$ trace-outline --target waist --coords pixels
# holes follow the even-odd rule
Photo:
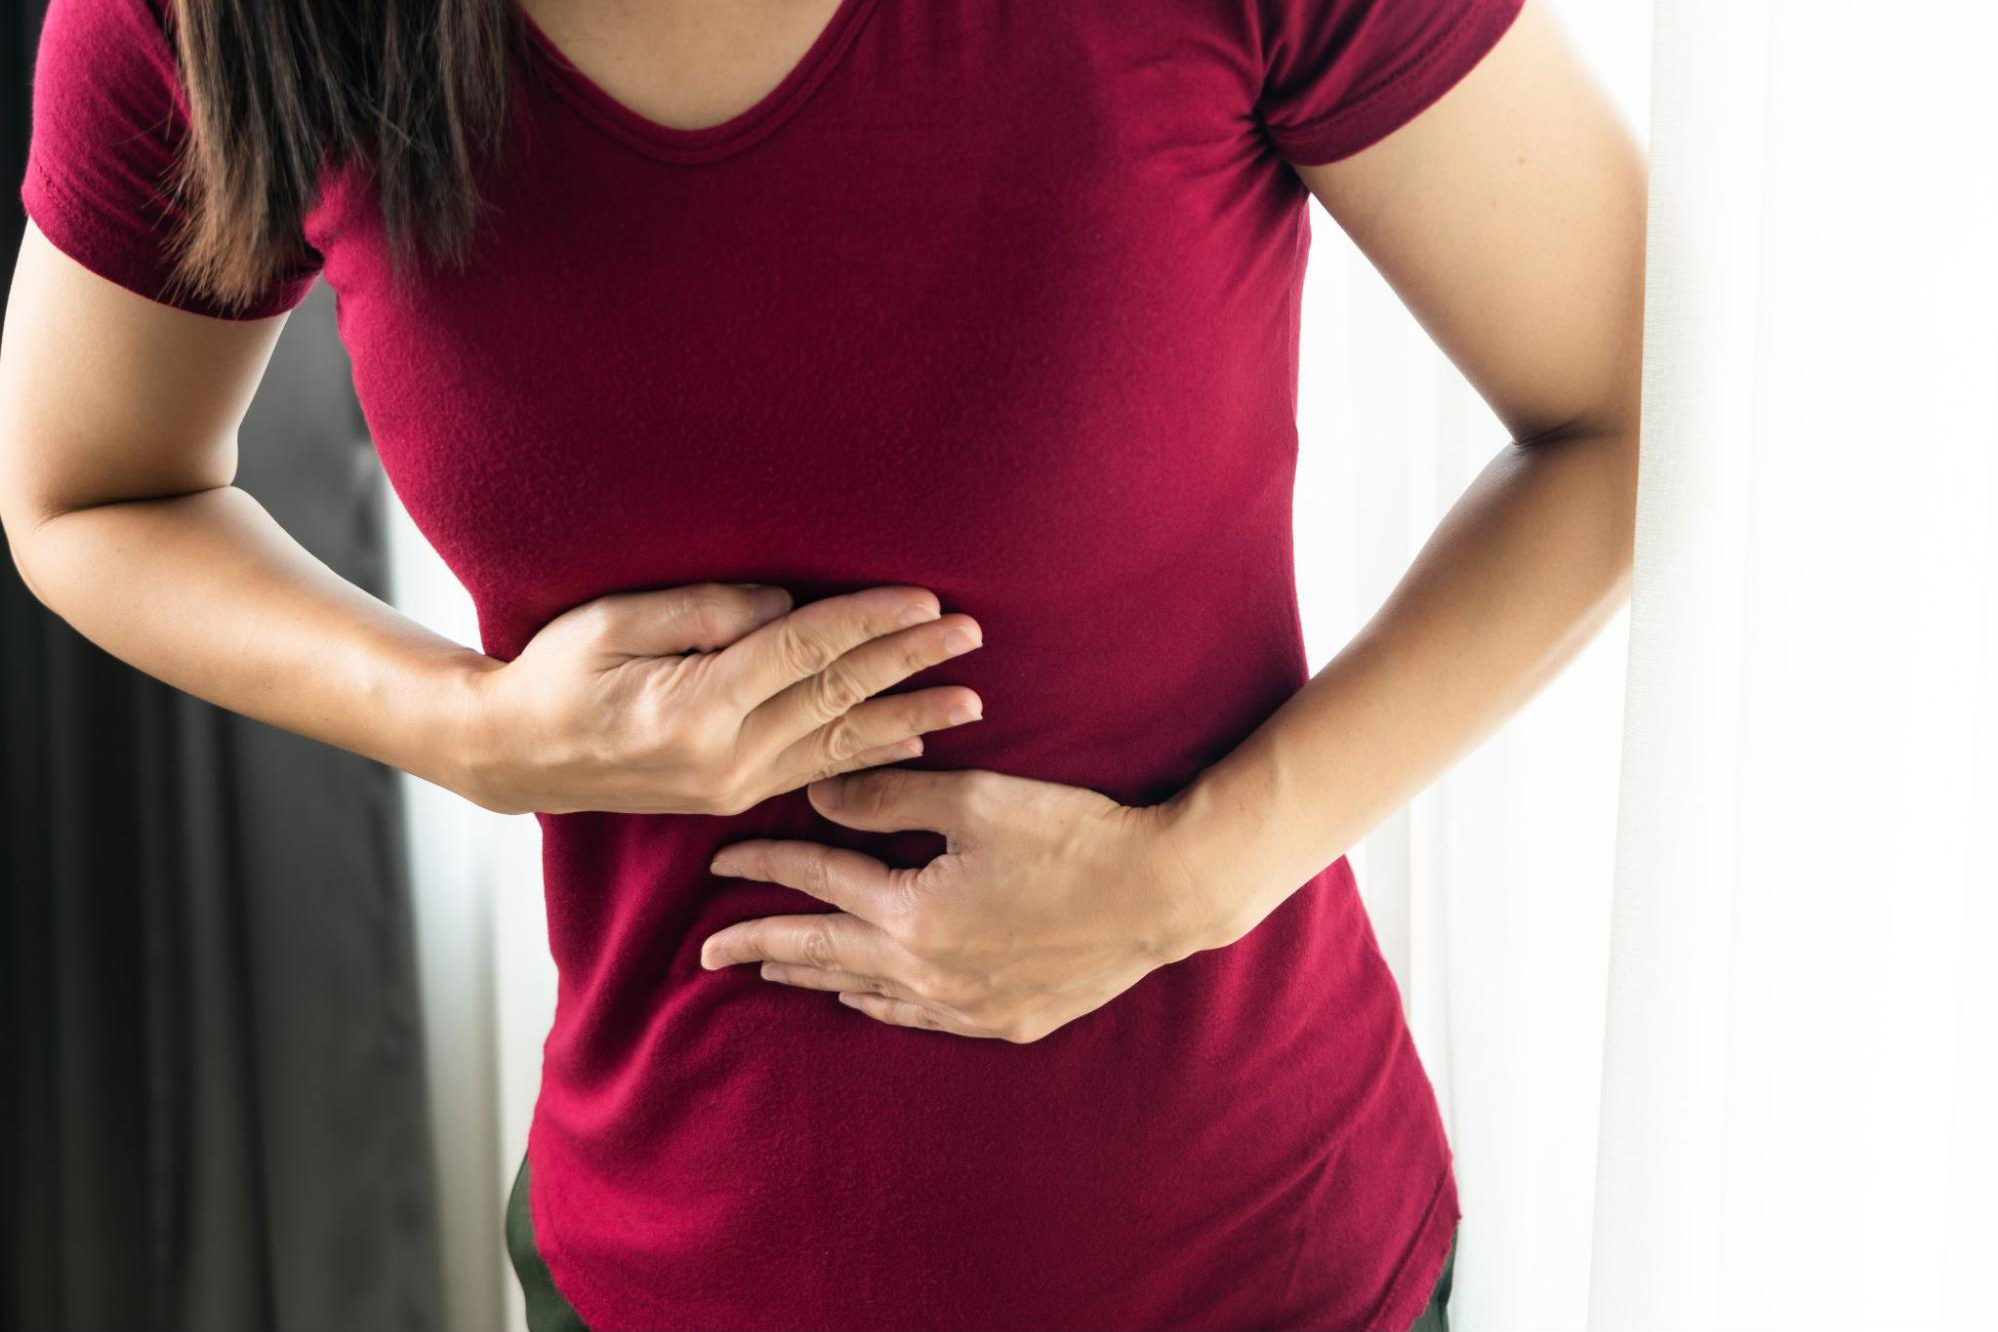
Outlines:
[[[751,968],[700,972],[697,936],[651,957],[661,979],[641,1011],[620,1015],[579,991],[565,991],[549,1041],[536,1120],[536,1181],[559,1176],[557,1214],[579,1266],[656,1273],[653,1290],[701,1300],[700,1282],[728,1284],[731,1298],[772,1298],[749,1274],[778,1281],[770,1244],[808,1266],[783,1279],[812,1298],[780,1315],[791,1327],[829,1307],[872,1327],[896,1324],[847,1301],[870,1282],[912,1301],[927,1278],[1032,1325],[1032,1299],[1109,1318],[1185,1316],[1191,1269],[1265,1283],[1258,1299],[1275,1300],[1302,1243],[1317,1273],[1298,1288],[1336,1281],[1340,1262],[1377,1262],[1379,1237],[1424,1195],[1448,1159],[1433,1101],[1344,861],[1313,877],[1245,939],[1153,972],[1117,998],[1032,1045],[977,1040],[880,1024],[817,993],[762,981]],[[1159,1313],[1136,1315],[1131,1292],[1155,1289]]]

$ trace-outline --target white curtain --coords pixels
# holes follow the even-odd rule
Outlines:
[[[1458,1329],[1990,1328],[1998,1325],[1987,1283],[1998,1253],[1998,987],[1998,561],[1998,84],[1985,67],[1998,30],[1987,9],[1925,0],[1891,7],[1753,0],[1657,0],[1656,7],[1555,6],[1648,145],[1652,161],[1642,477],[1632,608],[1516,721],[1365,841],[1354,861],[1450,1125],[1465,1213],[1451,1320]],[[1323,214],[1309,304],[1300,559],[1315,666],[1362,621],[1503,433]],[[1631,59],[1641,21],[1648,81]]]
[[[1890,6],[1733,0],[1660,0],[1655,44],[1644,458],[1630,648],[1590,1303],[1597,1327],[1992,1328],[1998,1095],[1998,857],[1998,332],[1998,87],[1987,64],[1998,30],[1988,7],[1922,0]]]
[[[1985,1282],[1998,1248],[1998,984],[1998,359],[1998,81],[1985,69],[1998,29],[1987,8],[1919,0],[1888,7],[1816,0],[1553,0],[1553,7],[1652,157],[1644,438],[1634,600],[1575,664],[1502,730],[1353,850],[1355,868],[1450,1128],[1464,1210],[1451,1319],[1459,1329],[1998,1328]],[[1316,210],[1302,352],[1297,547],[1307,647],[1316,668],[1366,619],[1504,432],[1325,213]],[[442,1052],[438,1106],[454,1327],[523,1326],[496,1226],[522,1144],[552,1002],[532,819],[502,820],[411,782],[430,1039]],[[399,605],[448,633],[476,642],[462,595],[398,513]]]

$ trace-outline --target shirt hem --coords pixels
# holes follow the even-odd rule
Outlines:
[[[548,1272],[550,1283],[589,1329],[611,1328],[612,1322],[596,1305],[597,1291],[593,1285],[573,1272],[564,1273],[569,1263],[566,1247],[560,1235],[555,1197],[560,1193],[560,1183],[550,1185],[549,1180],[559,1178],[559,1171],[553,1175],[545,1174],[534,1159],[536,1133],[530,1125],[528,1152],[530,1173],[535,1185],[529,1196],[530,1220],[534,1229],[536,1247]]]
[[[1397,1269],[1380,1304],[1367,1317],[1362,1325],[1373,1332],[1405,1332],[1421,1317],[1440,1275],[1457,1224],[1461,1218],[1455,1187],[1453,1164],[1447,1161],[1408,1250]]]
[[[1413,1240],[1389,1282],[1386,1295],[1360,1325],[1369,1332],[1405,1332],[1419,1319],[1438,1280],[1456,1227],[1461,1218],[1455,1187],[1453,1164],[1448,1162],[1431,1194]],[[566,1271],[568,1258],[557,1218],[556,1196],[561,1190],[533,1159],[535,1133],[530,1129],[527,1164],[536,1186],[529,1191],[529,1211],[536,1249],[547,1269],[550,1282],[589,1329],[609,1328],[614,1324],[597,1304],[598,1288],[578,1274]]]

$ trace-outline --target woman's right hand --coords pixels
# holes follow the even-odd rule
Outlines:
[[[579,605],[546,624],[513,661],[496,664],[477,678],[476,763],[463,795],[486,808],[504,813],[605,811],[729,815],[823,777],[915,756],[922,751],[921,733],[977,719],[983,702],[969,687],[939,686],[874,698],[878,690],[981,644],[980,626],[962,612],[942,616],[935,594],[917,587],[886,586],[825,598],[794,610],[782,587],[703,583],[666,589],[613,593]]]

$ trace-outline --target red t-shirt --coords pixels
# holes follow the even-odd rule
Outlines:
[[[250,314],[290,309],[320,275],[332,286],[361,405],[394,490],[477,603],[484,651],[508,660],[555,614],[603,593],[716,579],[784,583],[800,601],[883,583],[923,585],[982,624],[985,646],[897,686],[961,682],[983,695],[984,720],[931,735],[919,768],[984,768],[1092,787],[1128,804],[1162,801],[1238,743],[1308,680],[1293,580],[1292,520],[1299,299],[1309,240],[1308,195],[1288,165],[1355,153],[1435,101],[1499,39],[1521,0],[1133,0],[1079,4],[846,0],[798,66],[756,107],[713,129],[667,129],[612,99],[531,28],[518,76],[519,157],[490,190],[496,208],[473,267],[392,282],[376,204],[359,172],[329,169],[305,230],[317,265],[285,275]],[[557,1286],[594,1328],[1405,1328],[1423,1310],[1459,1214],[1444,1126],[1345,858],[1317,873],[1243,940],[1156,971],[1107,1005],[1028,1045],[885,1025],[815,992],[697,965],[703,938],[748,917],[831,908],[790,888],[708,875],[710,852],[745,835],[802,836],[915,866],[944,848],[939,833],[866,834],[822,819],[799,790],[735,816],[543,815],[546,906],[560,989],[530,1141],[534,1227]],[[54,0],[41,40],[25,206],[54,243],[106,278],[158,299],[165,273],[153,187],[185,123],[157,0]]]

